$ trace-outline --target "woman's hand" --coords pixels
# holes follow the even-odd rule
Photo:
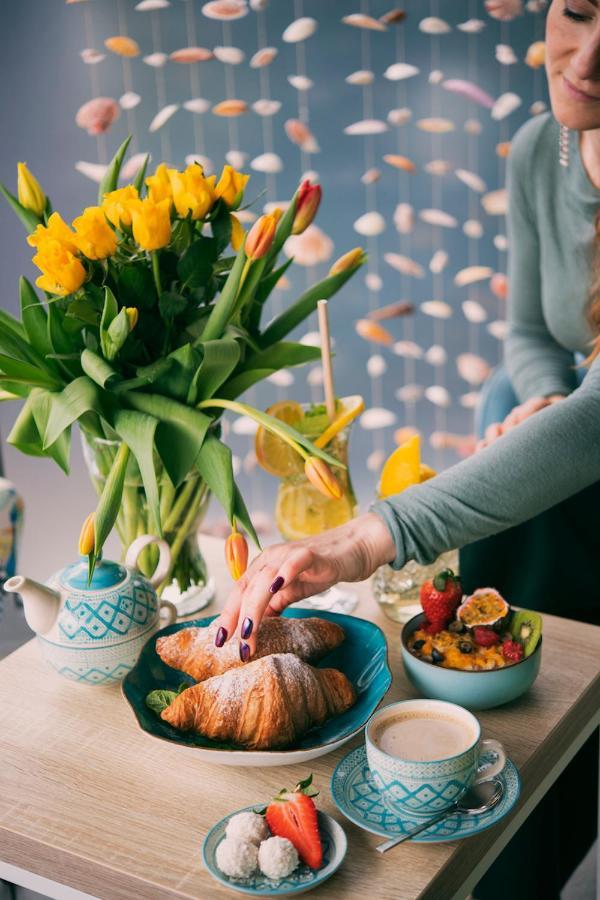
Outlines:
[[[392,560],[396,551],[390,532],[380,517],[373,513],[367,513],[341,526],[309,539],[275,545],[267,548],[255,559],[242,577],[236,582],[226,605],[219,618],[216,643],[218,647],[235,636],[240,642],[240,656],[245,661],[251,657],[256,647],[256,634],[263,616],[280,614],[289,604],[325,590],[339,581],[359,581],[368,577],[381,565]]]
[[[521,405],[514,407],[502,423],[495,423],[491,425],[486,429],[484,438],[477,443],[476,447],[476,451],[480,450],[492,444],[495,440],[515,427],[540,410],[545,408],[563,399],[565,395],[552,395],[545,397],[535,397],[531,398]]]

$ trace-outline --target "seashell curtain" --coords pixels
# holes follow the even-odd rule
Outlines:
[[[337,394],[363,394],[367,408],[353,430],[351,469],[363,505],[373,499],[380,467],[397,442],[417,428],[423,436],[423,460],[440,469],[472,450],[473,412],[483,382],[501,356],[505,328],[506,280],[505,173],[512,135],[525,120],[546,110],[548,101],[543,67],[545,0],[407,0],[394,8],[394,0],[210,0],[67,0],[60,13],[80,46],[65,62],[76,88],[61,101],[67,165],[70,160],[82,206],[93,193],[111,154],[127,133],[133,134],[132,153],[123,174],[130,178],[144,153],[179,167],[197,159],[209,172],[219,170],[224,160],[253,174],[247,195],[256,201],[243,215],[244,224],[292,193],[301,178],[319,179],[325,194],[316,223],[285,246],[298,264],[287,272],[296,292],[322,275],[333,258],[361,243],[369,252],[369,262],[330,304]],[[255,465],[252,422],[232,419],[230,439],[253,512],[269,511],[276,484]],[[320,367],[282,371],[251,392],[250,401],[264,408],[282,397],[319,401],[322,396]],[[272,313],[286,306],[292,286],[285,278],[274,295]],[[318,344],[317,320],[295,338]]]

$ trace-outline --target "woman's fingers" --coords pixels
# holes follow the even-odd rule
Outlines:
[[[227,602],[217,621],[217,630],[215,638],[215,646],[220,647],[233,636],[237,628],[241,604],[242,592],[245,586],[247,579],[247,575],[243,575],[235,584],[232,589]]]
[[[485,439],[486,446],[488,445],[498,438],[502,433],[502,427],[501,423],[493,423],[486,428],[484,439]]]
[[[266,565],[258,569],[255,575],[249,579],[241,596],[241,604],[236,635],[240,643],[239,649],[241,661],[246,661],[253,655],[256,648],[256,638],[259,627],[272,595],[271,588],[277,573],[276,568],[270,565]]]

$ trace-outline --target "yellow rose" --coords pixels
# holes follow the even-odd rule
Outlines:
[[[157,167],[153,176],[148,176],[145,180],[148,190],[148,196],[154,203],[158,203],[163,200],[172,198],[172,190],[169,173],[176,171],[173,169],[169,170],[164,162]]]
[[[59,242],[67,249],[74,253],[78,250],[75,235],[61,217],[58,212],[53,212],[49,218],[47,226],[42,225],[38,225],[33,233],[27,237],[27,242],[34,247],[39,247],[42,242],[51,239]]]
[[[243,243],[245,235],[244,229],[238,218],[234,215],[230,213],[231,225],[231,238],[230,242],[232,247],[235,252],[239,250]]]
[[[182,172],[173,169],[168,170],[172,191],[173,200],[179,216],[186,217],[190,212],[193,220],[201,219],[208,213],[215,201],[214,185],[215,179],[214,175],[207,179],[203,177],[202,167],[196,164],[191,164]]]
[[[18,193],[18,199],[22,206],[41,217],[44,211],[46,204],[46,197],[38,181],[28,169],[26,163],[18,162],[18,169],[17,185]]]
[[[238,206],[246,184],[250,176],[237,172],[229,165],[225,165],[215,188],[215,194],[217,198],[222,198],[227,205],[233,208]]]
[[[84,210],[83,214],[75,219],[72,223],[76,233],[76,241],[79,249],[88,259],[104,259],[115,254],[117,246],[117,238],[115,232],[108,223],[102,207],[89,207]]]
[[[170,214],[171,200],[167,198],[157,203],[147,198],[138,203],[132,210],[132,219],[133,235],[137,243],[144,249],[150,251],[160,249],[168,244],[171,236],[171,227]]]
[[[105,214],[109,221],[117,228],[124,226],[131,226],[131,212],[132,206],[138,202],[139,197],[137,189],[131,185],[126,186],[126,187],[104,194],[102,205]]]
[[[62,296],[72,293],[80,288],[86,277],[86,270],[78,258],[62,243],[58,240],[48,238],[39,244],[38,251],[33,258],[33,263],[39,267],[43,274],[36,279],[36,285],[45,291]]]

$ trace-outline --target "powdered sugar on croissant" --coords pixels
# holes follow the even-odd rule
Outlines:
[[[290,652],[266,656],[186,689],[161,713],[161,717],[176,728],[201,734],[212,739],[239,745],[251,750],[267,750],[287,747],[313,727],[349,709],[356,702],[356,692],[344,674],[334,669],[315,669]]]
[[[156,639],[156,652],[166,664],[187,674],[199,682],[245,664],[240,661],[238,642],[234,639],[217,649],[214,642],[218,625],[215,620],[208,628],[193,627],[184,628],[172,634]],[[344,631],[339,625],[321,618],[304,618],[298,619],[272,617],[263,620],[257,635],[257,646],[252,660],[279,653],[291,653],[307,662],[317,662],[344,641]]]

